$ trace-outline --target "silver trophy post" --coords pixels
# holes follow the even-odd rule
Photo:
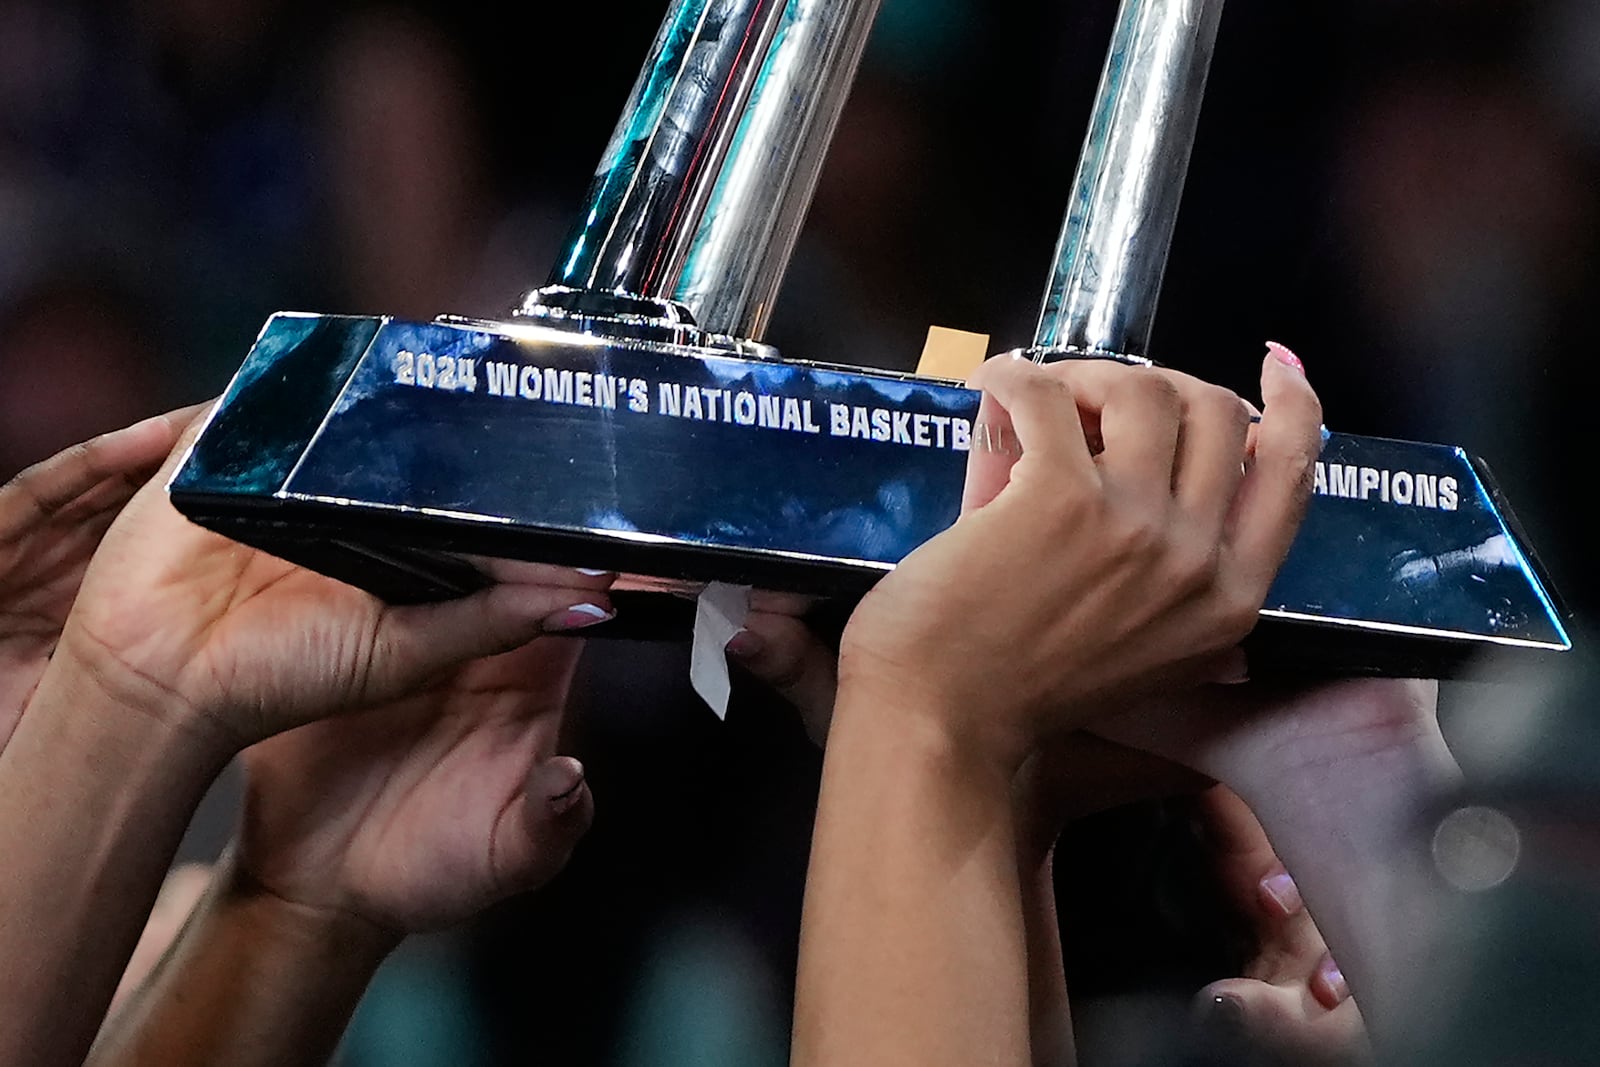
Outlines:
[[[1033,355],[1040,362],[1080,354],[1147,358],[1159,295],[1191,155],[1224,0],[1123,0],[1100,85],[1035,337]]]
[[[575,290],[645,299],[644,313],[675,304],[685,306],[703,332],[758,342],[764,331],[880,0],[679,0],[670,8],[597,171],[578,221],[545,290],[528,295],[524,313],[551,302],[551,293]]]
[[[698,207],[715,178],[774,31],[785,0],[676,0],[668,11],[600,163],[573,232],[550,277],[550,286],[660,298],[670,292],[668,269],[677,245],[693,235]]]
[[[709,332],[757,342],[764,337],[776,298],[814,194],[823,163],[847,99],[879,7],[879,0],[789,0],[783,11],[771,49],[759,73],[730,150],[683,263],[674,294]]]

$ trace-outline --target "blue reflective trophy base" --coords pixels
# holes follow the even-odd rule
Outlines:
[[[978,395],[956,385],[884,372],[762,358],[753,346],[703,335],[691,323],[616,312],[580,322],[549,297],[510,323],[279,314],[269,321],[169,488],[175,506],[197,523],[400,603],[446,599],[481,588],[486,580],[462,554],[540,561],[693,582],[722,581],[831,596],[839,614],[911,551],[957,519]],[[1477,652],[1494,647],[1546,652],[1569,648],[1560,613],[1493,483],[1460,449],[1332,434],[1317,472],[1317,496],[1251,640],[1253,671],[1449,677]],[[688,637],[694,604],[684,596],[619,592],[614,637]]]

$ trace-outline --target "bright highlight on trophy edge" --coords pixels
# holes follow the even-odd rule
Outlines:
[[[468,553],[615,570],[683,583],[715,581],[811,592],[849,605],[915,547],[956,521],[978,397],[954,382],[793,358],[762,343],[767,324],[876,12],[877,0],[676,0],[659,31],[549,285],[530,292],[506,322],[279,313],[270,319],[169,488],[175,506],[197,523],[400,603],[444,599],[480,589],[487,580],[459,556]],[[1328,434],[1309,514],[1250,640],[1253,671],[1450,676],[1485,648],[1541,655],[1570,649],[1562,612],[1484,466],[1457,447]],[[1221,0],[1123,0],[1030,356],[1144,360],[1221,16]],[[695,606],[672,592],[619,593],[613,636],[687,637]]]

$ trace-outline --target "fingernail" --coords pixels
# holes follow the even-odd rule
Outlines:
[[[1267,342],[1267,348],[1269,353],[1279,362],[1304,375],[1305,369],[1303,362],[1292,350],[1278,342]]]
[[[591,603],[581,603],[546,619],[544,629],[548,632],[574,631],[609,621],[615,617],[615,613]]]
[[[729,641],[725,647],[726,652],[730,655],[739,658],[745,659],[753,657],[761,652],[765,643],[760,636],[746,629],[741,629]]]
[[[1200,1022],[1207,1031],[1220,1038],[1233,1038],[1241,1034],[1245,1027],[1245,1015],[1243,1003],[1235,996],[1224,994],[1214,995]]]
[[[581,794],[585,781],[585,775],[582,766],[575,761],[561,763],[560,777],[548,787],[554,791],[547,796],[547,806],[552,815],[560,815],[574,807],[581,800]]]
[[[1303,901],[1297,886],[1292,878],[1287,872],[1279,871],[1263,878],[1260,883],[1260,889],[1273,906],[1285,917],[1293,916],[1303,909]]]
[[[576,572],[582,575],[593,577],[606,576],[614,572],[604,569],[591,569],[579,568]]]
[[[1247,684],[1250,680],[1250,670],[1248,656],[1242,648],[1235,648],[1221,658],[1218,664],[1214,684],[1229,686]]]
[[[1331,993],[1336,1004],[1344,1002],[1350,995],[1349,988],[1340,968],[1332,957],[1327,957],[1319,969],[1319,975],[1327,990]]]

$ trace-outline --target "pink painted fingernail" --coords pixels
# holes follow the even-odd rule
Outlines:
[[[765,645],[764,640],[758,635],[746,629],[741,629],[729,641],[725,647],[726,653],[737,658],[746,659],[754,657],[761,652]]]
[[[1278,342],[1267,342],[1267,348],[1269,353],[1279,362],[1304,375],[1305,369],[1303,362],[1292,350]]]
[[[545,621],[544,628],[547,632],[562,632],[580,630],[600,623],[609,621],[615,617],[615,613],[592,603],[581,603],[550,617]]]
[[[592,577],[596,577],[608,575],[614,572],[603,569],[591,569],[579,568],[576,572],[582,575]]]
[[[1327,956],[1318,971],[1318,977],[1325,985],[1335,1004],[1343,1003],[1350,995],[1350,991],[1341,970],[1333,958]]]
[[[1296,884],[1288,873],[1280,870],[1263,878],[1260,883],[1260,890],[1269,903],[1285,917],[1295,915],[1303,909],[1303,901]]]

